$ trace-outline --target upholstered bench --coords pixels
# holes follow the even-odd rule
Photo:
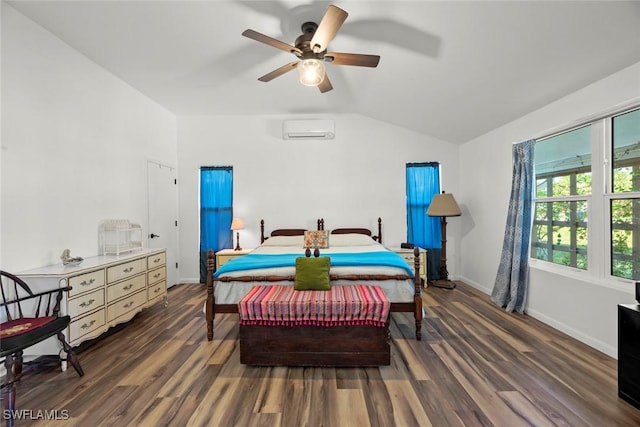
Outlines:
[[[380,287],[359,285],[332,286],[330,290],[295,290],[293,286],[266,285],[253,287],[238,304],[240,322],[240,360],[242,364],[276,366],[326,366],[347,367],[390,365],[389,318],[390,304]]]

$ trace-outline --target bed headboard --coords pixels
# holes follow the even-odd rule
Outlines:
[[[371,236],[372,234],[371,230],[364,228],[339,228],[331,230],[331,234],[351,234],[353,233],[358,234],[362,234],[366,235]]]
[[[370,236],[379,243],[382,243],[382,222],[381,218],[378,218],[378,232],[377,236],[372,234],[371,230],[364,228],[337,228],[331,230],[331,234],[351,234],[353,233],[358,234],[362,234]]]
[[[300,229],[296,228],[278,229],[272,230],[269,237],[265,236],[264,229],[264,220],[260,220],[261,238],[261,244],[271,236],[296,236],[305,234],[306,229]],[[324,219],[317,219],[317,230],[324,230]]]

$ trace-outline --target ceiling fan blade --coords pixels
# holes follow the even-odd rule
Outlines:
[[[246,29],[242,34],[244,36],[257,41],[293,54],[298,55],[302,55],[302,51],[294,46],[265,35],[250,29]]]
[[[324,93],[329,91],[333,89],[332,85],[327,74],[325,72],[325,76],[323,80],[318,87],[321,93]]]
[[[283,66],[263,76],[258,79],[259,81],[268,82],[296,68],[299,61],[294,61]]]
[[[310,46],[315,53],[321,52],[327,49],[329,43],[334,37],[348,16],[347,12],[335,6],[330,5],[317,28],[311,41]]]
[[[329,62],[336,65],[349,65],[356,66],[373,67],[377,67],[381,56],[375,55],[347,53],[331,52],[324,55],[324,59]]]

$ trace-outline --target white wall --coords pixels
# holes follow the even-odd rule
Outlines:
[[[176,126],[175,116],[62,42],[3,2],[2,7],[2,85],[1,232],[2,269],[14,272],[60,262],[59,256],[66,247],[76,256],[90,256],[98,254],[98,223],[108,218],[125,218],[144,224],[147,214],[146,185],[146,159],[150,158],[171,165],[177,165]]]
[[[443,188],[454,193],[458,190],[458,146],[358,115],[348,114],[331,116],[248,116],[182,117],[178,119],[180,204],[180,223],[181,273],[184,281],[198,282],[199,225],[199,167],[229,165],[234,167],[234,215],[244,219],[245,227],[240,236],[241,246],[249,248],[259,244],[259,221],[264,218],[267,233],[276,228],[315,228],[318,216],[325,219],[327,229],[354,226],[368,227],[376,231],[378,216],[383,219],[383,244],[394,246],[406,240],[405,189],[405,169],[408,162],[441,161]],[[334,140],[312,141],[282,140],[282,120],[296,118],[327,118],[335,121],[336,135]],[[452,242],[448,252],[453,255],[449,266],[452,276],[458,271],[456,245]]]
[[[492,290],[499,262],[511,184],[511,147],[513,143],[543,134],[548,130],[574,122],[580,119],[606,110],[640,96],[640,62],[537,111],[512,122],[463,145],[460,151],[460,198],[466,205],[468,212],[461,219],[461,275],[463,280],[488,293]],[[606,283],[588,278],[565,275],[533,268],[526,312],[602,351],[616,358],[617,352],[617,304],[634,302],[632,286],[618,283]]]

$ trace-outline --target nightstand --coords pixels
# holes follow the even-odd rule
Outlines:
[[[254,249],[243,249],[239,250],[229,249],[223,249],[215,253],[216,270],[220,268],[223,264],[235,257],[245,255],[252,251]]]
[[[427,258],[427,252],[425,249],[419,248],[420,254],[420,276],[423,287],[427,287],[427,270],[426,266]],[[390,248],[390,250],[398,254],[404,258],[413,270],[414,264],[414,249],[396,248]]]

